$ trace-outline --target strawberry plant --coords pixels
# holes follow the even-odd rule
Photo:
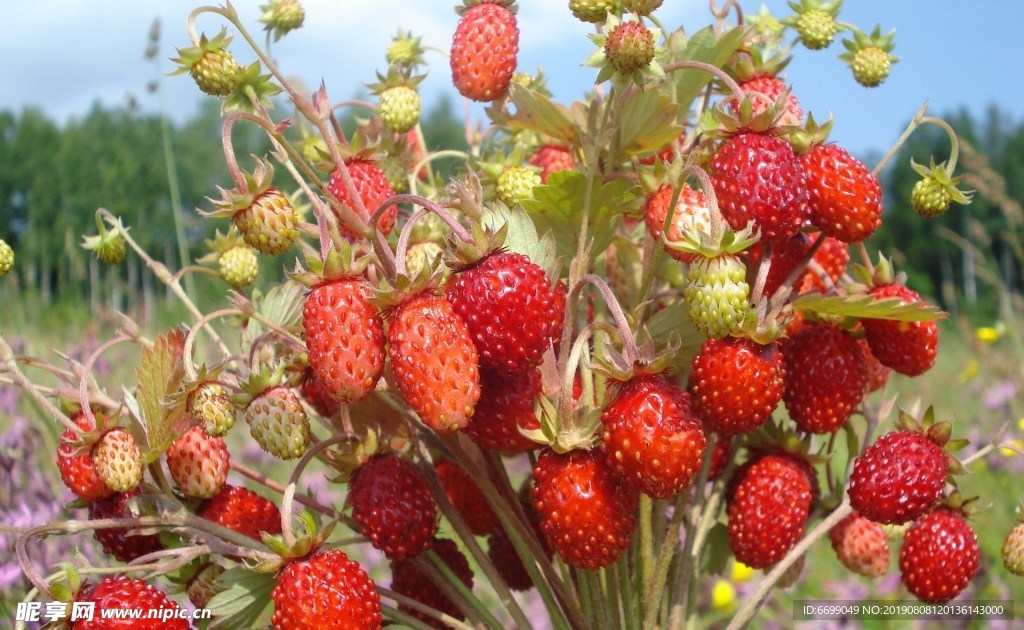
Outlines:
[[[872,168],[827,139],[833,123],[816,124],[781,74],[793,54],[826,49],[841,33],[857,82],[877,86],[892,71],[894,38],[839,21],[841,1],[800,0],[783,20],[711,3],[710,26],[699,30],[668,29],[656,19],[660,1],[572,0],[563,18],[592,24],[594,50],[580,71],[594,73],[597,90],[572,104],[555,101],[542,76],[517,72],[519,34],[514,0],[466,0],[449,15],[455,30],[447,66],[430,69],[420,38],[399,32],[378,69],[365,70],[377,103],[331,100],[344,85],[304,92],[256,41],[245,18],[231,4],[194,10],[176,65],[224,108],[222,147],[231,176],[198,211],[217,231],[199,265],[173,272],[152,258],[109,211],[97,212],[99,234],[83,241],[107,265],[138,255],[191,317],[153,337],[123,315],[114,337],[83,359],[56,366],[15,352],[0,335],[0,380],[21,387],[62,432],[52,456],[75,500],[67,506],[69,519],[30,529],[3,528],[36,595],[62,602],[95,601],[118,607],[170,607],[164,590],[212,611],[203,627],[374,628],[390,622],[412,627],[672,628],[713,622],[730,560],[765,573],[729,623],[745,626],[775,592],[814,573],[806,552],[830,541],[840,566],[868,580],[888,573],[890,542],[882,525],[907,525],[898,560],[907,596],[938,603],[959,595],[981,566],[974,524],[978,502],[959,496],[954,476],[1000,445],[1000,435],[958,460],[950,409],[897,410],[886,380],[922,376],[936,362],[941,311],[912,289],[885,252],[871,253],[864,241],[893,213],[940,214],[971,196],[956,187],[957,140],[945,123],[917,111],[904,137],[926,123],[951,132],[949,161],[923,168],[912,208],[885,208],[877,175],[896,149]],[[447,73],[459,95],[487,104],[482,134],[469,108],[466,153],[427,146],[421,129],[419,84],[429,71]],[[37,537],[92,533],[113,561],[99,566],[84,557],[40,567],[28,550]],[[273,39],[300,36],[306,12],[296,0],[270,0],[259,19]],[[109,385],[94,376],[96,363],[117,345],[138,355],[137,380]],[[264,131],[274,149],[244,170],[230,141],[236,124]],[[194,271],[216,278],[226,298],[207,313],[180,281]],[[1006,535],[1005,567],[1022,573],[1020,527]],[[261,255],[285,264],[289,271],[259,277]],[[436,174],[434,160],[456,157],[459,164],[447,181]],[[357,105],[355,130],[345,134],[337,110]],[[199,16],[224,22],[213,38],[196,31]],[[0,241],[0,275],[15,263]]]

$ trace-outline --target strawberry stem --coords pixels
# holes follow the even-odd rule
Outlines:
[[[623,348],[624,359],[631,365],[635,365],[641,360],[641,354],[635,342],[634,336],[627,319],[614,293],[603,278],[593,274],[585,274],[574,287],[571,296],[574,302],[578,297],[583,287],[587,282],[598,289],[610,313],[615,321],[616,327],[623,342]]]
[[[666,65],[663,69],[666,74],[677,70],[692,69],[700,70],[708,73],[722,81],[729,90],[733,98],[738,102],[742,102],[746,95],[744,91],[735,80],[720,68],[710,64],[694,60],[683,60]],[[727,14],[729,4],[733,4],[733,0],[729,0],[726,4],[726,12]],[[733,5],[739,14],[740,9],[738,5]]]
[[[230,174],[240,194],[245,195],[249,193],[247,181],[244,175],[238,165],[236,156],[233,147],[232,130],[235,122],[246,117],[246,115],[240,112],[236,112],[229,115],[224,119],[221,130],[221,141],[227,166]]]
[[[921,123],[925,115],[927,108],[927,103],[924,103],[917,111],[908,125],[890,149],[882,159],[872,170],[872,175],[877,177],[886,164],[891,160],[910,136],[918,127]]]
[[[921,124],[929,123],[938,126],[946,133],[950,140],[951,146],[950,156],[945,169],[948,175],[952,176],[956,166],[959,154],[959,142],[956,133],[948,123],[941,119],[929,116],[926,116],[920,119]]]
[[[184,340],[182,358],[185,372],[188,380],[193,381],[197,378],[197,371],[193,360],[195,340],[199,331],[213,320],[223,317],[232,316],[239,316],[243,315],[242,310],[235,308],[226,308],[208,314],[199,319],[189,330]]]
[[[85,432],[45,396],[36,385],[31,383],[18,366],[16,356],[4,336],[0,333],[0,373],[5,372],[9,373],[13,382],[29,395],[46,413],[60,422],[66,429],[70,430],[76,435],[81,435]]]

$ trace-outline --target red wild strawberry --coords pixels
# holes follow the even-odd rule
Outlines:
[[[813,499],[814,487],[808,474],[809,465],[793,456],[781,453],[763,455],[748,462],[736,470],[730,484],[727,503],[729,544],[737,560],[752,568],[765,568],[774,565],[792,549],[803,535]]]
[[[602,443],[609,465],[648,496],[659,499],[667,499],[687,488],[694,480],[702,465],[706,441],[701,424],[693,414],[689,396],[663,375],[642,375],[627,381],[604,409],[601,417],[603,425]]]
[[[162,545],[157,534],[137,535],[131,527],[94,529],[94,536],[101,545],[104,552],[123,562],[130,562],[144,555],[160,550]],[[125,493],[119,493],[107,498],[89,504],[89,516],[90,520],[101,519],[126,519],[135,517],[130,508],[131,499],[139,495],[139,490],[135,489]]]
[[[210,499],[202,503],[196,513],[199,517],[204,518],[260,542],[264,533],[276,535],[281,533],[281,515],[276,505],[247,488],[225,484],[221,491]]]
[[[519,36],[513,0],[485,0],[475,3],[467,2],[468,8],[460,8],[461,16],[454,34],[451,49],[450,62],[453,84],[461,95],[472,100],[484,102],[493,101],[506,93],[517,65],[516,56],[518,52]]]
[[[388,332],[388,352],[397,386],[404,399],[426,425],[441,433],[449,433],[466,427],[474,413],[475,406],[480,395],[479,357],[467,324],[455,311],[451,303],[443,297],[422,293],[403,302],[392,312]]]
[[[909,430],[901,430],[885,434],[855,459],[848,489],[851,506],[864,516],[879,523],[898,524],[913,520],[934,506],[940,500],[949,472],[949,458],[940,445],[923,433]]]
[[[563,455],[547,449],[540,455],[534,468],[535,485],[532,494],[542,533],[550,546],[570,566],[586,569],[598,569],[616,562],[630,544],[635,526],[639,498],[637,490],[609,467],[603,454],[595,450],[575,450]]]
[[[434,467],[447,496],[468,527],[475,535],[482,536],[491,532],[499,525],[499,521],[488,500],[479,487],[465,470],[451,460],[446,459],[437,462]]]
[[[74,454],[80,449],[73,444],[79,435],[68,427],[61,436],[57,451],[57,464],[64,484],[83,500],[87,502],[91,502],[108,497],[114,494],[115,490],[107,486],[97,473],[88,449],[81,447],[84,451],[78,454]],[[92,422],[84,413],[80,412],[75,414],[70,418],[82,431],[89,432],[94,428]]]
[[[828,277],[833,285],[839,282],[845,272],[850,260],[850,256],[847,244],[828,235],[814,255],[813,261]],[[804,277],[800,293],[804,293],[812,290],[824,293],[829,287],[813,268]]]
[[[801,430],[812,433],[828,433],[837,431],[849,420],[864,394],[867,381],[867,373],[862,351],[854,338],[831,323],[822,322],[805,326],[786,343],[783,351],[786,379],[783,400],[790,416]]]
[[[728,337],[721,339],[708,339],[694,358],[688,386],[694,410],[710,430],[726,437],[748,432],[757,428],[769,418],[782,398],[785,382],[784,356],[775,342],[763,346],[747,338]]]
[[[941,508],[919,517],[905,534],[899,560],[902,580],[910,592],[920,600],[931,603],[942,603],[956,597],[968,584],[978,569],[980,554],[977,534],[967,522],[960,511],[945,508]]]
[[[711,481],[717,480],[721,475],[730,461],[734,458],[735,454],[728,439],[720,438],[715,441],[707,478]]]
[[[475,264],[452,276],[446,287],[446,294],[454,310],[466,323],[479,353],[481,366],[505,373],[523,372],[541,364],[543,355],[560,331],[563,314],[556,311],[560,303],[556,297],[556,290],[543,268],[533,263],[525,255],[509,252],[491,253]]]
[[[711,234],[711,217],[703,192],[684,185],[680,191],[675,210],[664,239],[669,242],[683,241],[685,236],[695,230]],[[654,239],[661,238],[673,192],[673,187],[665,185],[648,197],[645,212],[645,221],[649,232]],[[694,262],[700,257],[696,254],[690,253],[667,247],[666,251],[676,259],[689,264]]]
[[[866,577],[877,577],[887,574],[889,565],[889,549],[887,537],[881,525],[853,512],[830,529],[828,534],[833,548],[839,560],[848,569]]]
[[[568,148],[562,146],[551,144],[544,144],[539,147],[531,156],[527,162],[531,165],[541,169],[541,181],[546,184],[549,174],[556,172],[570,170],[574,169],[574,164],[571,152]]]
[[[375,161],[355,158],[344,161],[354,188],[367,212],[367,219],[375,212],[376,208],[395,194],[384,173]],[[345,182],[340,169],[335,169],[330,176],[328,188],[334,197],[357,213],[359,212]],[[391,206],[378,220],[377,229],[385,235],[389,234],[393,228],[397,218],[398,206]],[[354,235],[344,227],[344,223],[340,221],[339,226],[343,235]]]
[[[778,138],[752,133],[741,133],[733,137],[714,153],[711,164],[711,179],[723,217],[734,230],[743,230],[751,220],[760,232],[763,239],[775,242],[791,238],[800,230],[809,213],[805,171],[789,143]]]
[[[356,562],[338,549],[321,549],[301,559],[290,562],[279,572],[276,583],[270,594],[275,606],[271,621],[274,630],[336,630],[373,629],[382,627],[380,599],[374,583]]]
[[[334,416],[340,411],[341,404],[328,393],[311,368],[307,368],[298,387],[299,395],[321,416],[327,418]]]
[[[381,550],[389,559],[396,562],[417,556],[429,547],[438,528],[437,511],[428,486],[419,469],[409,461],[391,454],[373,456],[357,470],[349,484],[347,504],[351,509],[353,519],[359,524],[361,533],[369,538],[374,547]]]
[[[873,354],[883,365],[907,376],[917,376],[929,370],[934,364],[937,353],[939,332],[937,323],[933,321],[906,322],[876,319],[863,319],[862,323],[867,341]],[[902,285],[885,285],[874,288],[871,293],[876,299],[897,298],[904,304],[921,302],[920,294]]]
[[[408,561],[393,562],[391,590],[461,621],[465,620],[465,616],[457,605],[448,598],[443,591],[412,562]],[[439,538],[432,541],[431,548],[445,564],[460,580],[467,588],[472,589],[473,579],[473,572],[466,558],[453,541]],[[400,610],[417,618],[433,627],[445,629],[449,626],[409,606],[399,605]]]
[[[181,617],[175,616],[179,611],[178,605],[163,592],[142,580],[119,576],[109,577],[94,585],[86,585],[73,601],[77,603],[93,603],[96,614],[80,617],[70,623],[70,630],[187,630],[190,626],[187,620],[188,616]],[[126,616],[122,617],[99,613],[114,610],[125,611]],[[129,616],[140,611],[140,616]]]
[[[467,435],[480,447],[510,454],[534,450],[539,445],[521,433],[519,429],[530,430],[541,428],[534,411],[534,401],[541,392],[542,386],[539,368],[507,376],[481,369],[481,392],[473,419],[466,428]]]
[[[382,373],[385,358],[383,322],[375,307],[366,300],[362,279],[349,278],[318,284],[306,297],[303,308],[303,320],[310,365],[318,380],[332,397],[343,404],[361,401],[373,391]]]
[[[739,87],[746,94],[750,95],[753,115],[756,116],[764,113],[781,98],[782,94],[788,89],[784,81],[777,76],[761,75],[744,82]],[[796,96],[789,92],[786,98],[784,107],[777,122],[778,125],[800,126],[803,119],[803,111]],[[740,104],[735,100],[730,101],[730,106],[734,112],[738,113]]]
[[[876,391],[884,387],[887,383],[892,370],[881,364],[871,351],[870,347],[865,338],[861,338],[857,340],[861,347],[868,375],[866,390],[868,393]]]
[[[195,426],[173,442],[166,452],[168,468],[172,478],[185,496],[204,499],[208,499],[219,493],[226,481],[230,462],[230,456],[223,438],[208,436],[202,427]]]
[[[848,153],[845,149],[833,144],[817,144],[799,158],[807,175],[807,186],[810,198],[810,222],[826,234],[846,243],[862,241],[872,234],[881,222],[882,209],[880,183],[862,162]]]

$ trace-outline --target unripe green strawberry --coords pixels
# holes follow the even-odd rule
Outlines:
[[[424,241],[410,245],[406,253],[406,272],[411,279],[419,276],[430,263],[435,260],[440,260],[444,253],[443,249],[437,242],[431,241]],[[442,278],[447,277],[448,273],[448,267],[441,265]]]
[[[275,41],[285,34],[302,26],[305,16],[304,9],[297,0],[271,0],[266,6],[260,7],[265,11],[259,20],[266,25],[265,30],[272,32]]]
[[[505,169],[499,176],[496,183],[496,193],[499,200],[507,206],[511,207],[521,201],[532,198],[533,189],[542,183],[541,176],[533,167],[514,166]]]
[[[276,187],[270,186],[245,209],[234,215],[234,223],[242,235],[245,242],[263,254],[276,256],[288,250],[299,235],[297,228],[298,218],[291,201]]]
[[[624,11],[642,16],[647,16],[662,5],[663,0],[623,0],[622,4]]]
[[[232,248],[222,253],[218,261],[220,278],[233,287],[240,289],[250,284],[256,277],[258,273],[258,259],[255,249],[246,245],[241,245]]]
[[[127,492],[137,487],[141,481],[143,472],[140,450],[133,436],[122,428],[115,428],[105,433],[93,448],[91,457],[97,474],[109,488],[121,493]]]
[[[608,12],[614,9],[614,0],[569,0],[569,9],[576,18],[582,21],[592,23],[600,23],[604,22],[607,16]]]
[[[4,241],[0,238],[0,277],[2,277],[8,273],[13,267],[15,259],[13,249]]]
[[[404,133],[414,128],[420,119],[421,103],[420,98],[416,90],[407,86],[400,85],[386,89],[380,96],[378,107],[378,116],[387,128],[396,133]]]
[[[629,74],[650,65],[655,55],[655,45],[653,33],[640,22],[626,21],[618,24],[609,31],[605,44],[605,54],[609,64],[617,71],[623,74]]]
[[[217,584],[216,580],[225,570],[221,565],[211,562],[202,566],[189,581],[186,588],[187,595],[191,603],[198,609],[206,608],[210,600],[216,595],[225,590],[223,586]]]
[[[237,84],[241,71],[236,60],[227,48],[230,39],[226,34],[223,29],[215,38],[209,40],[204,34],[197,46],[177,50],[180,56],[172,60],[178,64],[175,74],[188,71],[201,91],[209,95],[221,97],[230,94]]]
[[[221,384],[215,381],[207,381],[200,384],[187,398],[186,409],[195,419],[202,423],[204,429],[207,434],[214,437],[223,437],[234,425],[235,407],[226,391]]]
[[[819,8],[800,13],[796,23],[796,29],[801,41],[808,49],[817,50],[827,48],[832,42],[838,30],[835,18],[831,13],[823,9]]]
[[[741,259],[734,255],[724,254],[713,258],[702,258],[690,266],[687,271],[687,285],[684,291],[684,298],[691,320],[698,329],[709,337],[719,338],[727,336],[737,329],[746,316],[750,308],[748,299],[750,288],[746,280],[746,268]]]
[[[933,218],[941,215],[949,210],[952,199],[948,189],[932,177],[926,177],[919,180],[912,189],[911,202],[913,208],[920,215],[927,218]]]
[[[264,450],[282,459],[291,459],[299,457],[305,453],[311,442],[310,427],[308,418],[295,392],[287,387],[279,385],[270,388],[255,397],[245,408],[245,417],[253,437]]]
[[[1020,576],[1024,576],[1024,522],[1018,522],[1008,533],[1004,541],[1002,548],[1002,555],[1004,567],[1013,574]]]
[[[881,84],[887,77],[890,71],[890,62],[887,53],[876,47],[869,47],[858,52],[853,59],[851,66],[856,81],[866,87],[874,87]]]
[[[112,230],[108,231],[104,228],[99,235],[90,236],[86,236],[82,245],[85,249],[92,251],[101,262],[108,265],[115,265],[120,264],[124,260],[126,253],[126,244],[123,236],[120,230]]]
[[[226,481],[230,463],[230,457],[223,438],[208,436],[201,427],[196,426],[174,441],[166,452],[167,465],[172,478],[184,496],[205,499],[211,498],[221,490]]]

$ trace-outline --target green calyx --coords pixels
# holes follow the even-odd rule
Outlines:
[[[596,446],[600,438],[601,418],[601,410],[580,411],[572,422],[561,422],[556,405],[544,395],[535,401],[535,410],[540,428],[529,430],[518,428],[521,434],[539,444],[548,446],[557,453],[563,454],[579,449],[588,450]]]
[[[217,209],[211,212],[200,212],[205,216],[214,217],[233,216],[236,212],[247,209],[271,187],[274,170],[272,164],[262,159],[256,158],[257,165],[252,173],[247,172],[243,174],[247,188],[243,191],[237,188],[229,189],[218,187],[219,199],[208,198]]]
[[[362,245],[343,240],[340,246],[331,246],[326,255],[322,258],[311,254],[306,257],[307,271],[297,266],[295,270],[287,274],[292,280],[308,288],[312,288],[322,283],[361,276],[369,265],[371,258]]]
[[[108,230],[98,211],[96,219],[99,235],[84,236],[81,246],[85,249],[92,252],[102,262],[109,265],[116,265],[122,263],[126,255],[126,243],[123,235],[128,229],[117,219],[115,229]],[[2,262],[0,262],[0,268],[2,268]]]
[[[937,421],[934,406],[929,406],[924,412],[919,420],[901,408],[896,423],[897,428],[922,434],[943,449],[949,463],[950,482],[956,483],[952,476],[965,474],[966,470],[954,454],[970,444],[969,439],[952,439],[953,424],[952,420]]]
[[[263,534],[262,541],[271,551],[280,557],[277,559],[262,561],[251,569],[259,573],[277,573],[287,564],[307,557],[319,550],[329,539],[338,521],[331,520],[326,526],[322,526],[318,517],[310,511],[304,509],[295,517],[296,523],[283,524],[293,530],[290,544],[283,535],[277,535]]]
[[[493,4],[501,6],[507,9],[514,14],[518,9],[515,0],[463,0],[463,3],[455,8],[457,14],[461,16],[469,9],[479,5],[488,4]]]
[[[942,215],[948,210],[953,202],[963,205],[970,203],[974,191],[965,191],[958,188],[961,177],[953,177],[952,172],[944,162],[937,165],[932,158],[928,167],[918,164],[912,160],[910,165],[921,177],[912,190],[911,201],[914,210],[924,218],[934,218]]]
[[[253,103],[254,99],[265,109],[273,109],[271,97],[281,92],[282,88],[274,83],[271,73],[261,73],[261,65],[257,60],[251,64],[241,69],[237,77],[235,89],[225,96],[222,109],[226,113],[235,111],[254,112],[256,108]]]
[[[894,30],[885,35],[881,34],[880,26],[876,26],[870,36],[857,29],[853,29],[853,39],[844,39],[843,43],[847,51],[838,57],[850,66],[856,81],[866,87],[874,87],[879,85],[888,77],[892,63],[898,62],[899,58],[891,53],[894,47],[893,41],[895,34]]]
[[[258,19],[265,24],[265,30],[271,34],[275,42],[290,31],[300,28],[304,22],[305,14],[303,7],[297,0],[271,0],[266,4],[260,7],[264,14]]]

